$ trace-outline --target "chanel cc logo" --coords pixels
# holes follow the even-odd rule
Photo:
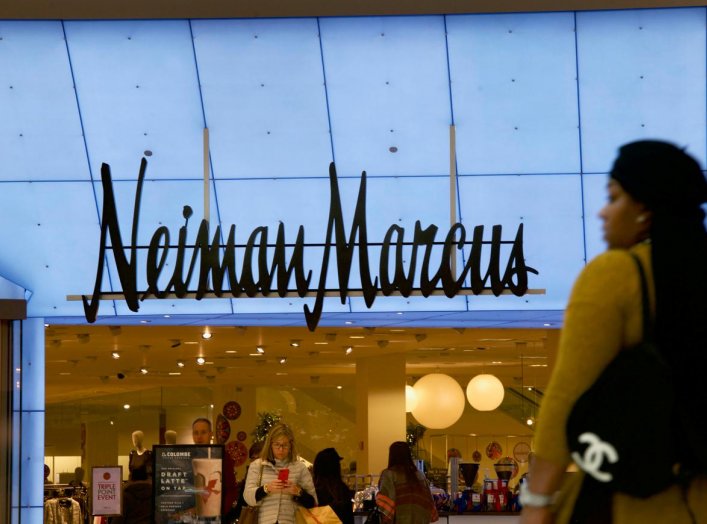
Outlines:
[[[578,442],[585,444],[589,444],[582,457],[577,451],[571,454],[572,458],[582,470],[589,474],[597,480],[601,482],[610,482],[613,478],[611,473],[602,471],[600,469],[604,461],[604,457],[612,464],[617,462],[619,458],[616,450],[610,443],[602,441],[598,436],[592,433],[586,432],[578,436]]]

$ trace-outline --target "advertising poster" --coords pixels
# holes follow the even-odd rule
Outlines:
[[[92,515],[97,516],[118,516],[122,514],[122,466],[104,466],[100,467],[92,467],[92,474],[91,493],[92,499]]]
[[[189,523],[195,524],[220,522],[221,508],[223,446],[217,445],[157,445],[153,447],[154,467],[154,494],[155,524],[166,524]]]

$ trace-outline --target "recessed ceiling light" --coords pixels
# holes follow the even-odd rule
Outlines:
[[[348,325],[352,325],[353,323],[353,321],[345,321],[345,324]]]
[[[143,367],[141,368],[140,369],[140,373],[144,375],[148,374],[148,369],[144,367]]]
[[[205,361],[205,358],[201,357],[197,357],[196,361],[198,365],[204,365]]]
[[[124,404],[123,407],[125,410],[129,410],[131,406],[129,405],[131,404]]]
[[[181,368],[185,367],[185,365],[184,361],[180,360],[178,360],[176,364],[177,364],[177,366]]]
[[[346,348],[345,353],[346,355],[350,355],[354,349],[350,346]]]
[[[279,359],[279,363],[281,364],[285,364],[287,362],[287,358],[286,357],[282,357]]]
[[[209,329],[210,328],[205,328],[205,329],[201,335],[203,339],[208,340],[212,338],[212,334]]]
[[[115,359],[119,359],[120,357],[120,353],[117,351],[113,351],[112,354],[112,358]]]
[[[290,342],[290,346],[295,347],[299,347],[301,341],[299,340],[293,340]]]
[[[258,346],[257,345],[256,350],[259,354],[263,354],[265,351],[264,347],[262,346]]]

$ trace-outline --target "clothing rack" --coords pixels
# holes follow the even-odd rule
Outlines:
[[[88,488],[85,486],[74,486],[67,484],[44,484],[44,524],[74,524],[78,522],[82,524],[89,524],[90,514],[88,503]]]

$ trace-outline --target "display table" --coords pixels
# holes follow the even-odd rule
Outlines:
[[[444,524],[517,524],[520,520],[520,514],[509,512],[480,512],[476,513],[465,513],[461,514],[455,513],[440,513],[440,519],[438,522]],[[355,524],[364,524],[368,513],[366,512],[354,512]]]

